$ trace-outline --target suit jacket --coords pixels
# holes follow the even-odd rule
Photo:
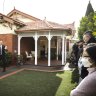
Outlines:
[[[2,46],[2,51],[1,49],[2,53],[1,56],[4,56],[5,58],[5,46],[3,45],[0,45],[1,46]]]

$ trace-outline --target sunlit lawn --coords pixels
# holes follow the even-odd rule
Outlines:
[[[57,72],[53,73],[47,72],[31,71],[24,71],[20,72],[16,74],[1,80],[0,81],[0,96],[71,96],[69,95],[71,90],[75,87],[77,83],[72,83],[72,71]]]

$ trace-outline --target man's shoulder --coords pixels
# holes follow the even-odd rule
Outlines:
[[[3,46],[1,47],[5,49],[5,45],[1,45]]]

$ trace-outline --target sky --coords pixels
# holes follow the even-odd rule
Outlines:
[[[2,13],[6,15],[7,14],[12,10],[13,10],[15,6],[15,10],[16,9],[28,14],[43,20],[46,17],[47,20],[50,21],[51,21],[62,24],[66,24],[70,23],[75,22],[76,29],[79,25],[79,22],[81,19],[85,14],[89,0],[0,0],[0,13]],[[96,11],[96,0],[90,0],[90,1],[92,5],[94,10]]]

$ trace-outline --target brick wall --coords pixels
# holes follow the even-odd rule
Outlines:
[[[4,45],[7,46],[8,50],[8,51],[13,53],[15,49],[16,51],[17,49],[17,42],[18,38],[17,40],[17,35],[9,34],[0,34],[0,40],[2,40]]]

